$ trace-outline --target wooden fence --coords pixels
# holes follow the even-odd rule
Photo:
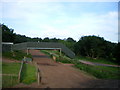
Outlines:
[[[21,74],[23,67],[24,61],[22,60],[20,69],[18,75],[18,81],[19,83],[21,78]]]
[[[36,68],[36,72],[37,70],[36,74],[38,85],[42,82],[42,75],[40,69],[39,70],[38,66],[36,62],[33,62]]]

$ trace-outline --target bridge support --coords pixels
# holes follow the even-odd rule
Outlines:
[[[60,57],[61,55],[61,48],[60,50]]]
[[[29,53],[29,49],[27,49],[27,56]]]

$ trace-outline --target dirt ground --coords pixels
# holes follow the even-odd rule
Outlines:
[[[25,85],[21,83],[20,84],[15,86],[15,88],[118,88],[119,85],[120,87],[120,83],[117,82],[120,82],[120,80],[103,80],[97,79],[94,77],[87,74],[82,71],[79,70],[75,68],[70,65],[66,65],[61,63],[57,63],[53,60],[44,54],[42,53],[38,50],[30,50],[30,52],[33,56],[33,61],[37,63],[38,67],[40,70],[42,77],[40,85],[39,85],[36,83],[34,83],[30,85]]]
[[[7,59],[9,58],[2,57],[2,62],[13,63],[19,63],[22,62],[17,60],[11,59]]]

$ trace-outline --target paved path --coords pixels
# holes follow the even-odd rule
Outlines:
[[[103,66],[114,67],[120,67],[119,65],[112,65],[108,64],[96,63],[87,61],[79,60],[81,63],[91,65]]]
[[[30,52],[33,56],[33,62],[36,62],[37,63],[42,75],[42,82],[39,86],[37,83],[34,83],[30,85],[26,85],[22,84],[22,83],[14,87],[17,88],[22,88],[20,87],[27,88],[114,88],[118,87],[118,80],[103,80],[97,79],[91,76],[84,73],[83,72],[68,65],[60,64],[62,63],[57,63],[44,54],[42,53],[38,50],[30,50]]]

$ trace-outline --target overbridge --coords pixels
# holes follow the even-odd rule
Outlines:
[[[12,46],[12,50],[25,50],[29,51],[31,49],[37,49],[42,50],[40,49],[44,50],[46,49],[49,50],[47,49],[51,50],[55,50],[53,49],[58,50],[60,50],[60,54],[62,52],[66,54],[68,57],[73,58],[75,57],[75,53],[73,52],[68,48],[64,45],[60,43],[50,42],[26,42],[24,43],[13,44]]]

